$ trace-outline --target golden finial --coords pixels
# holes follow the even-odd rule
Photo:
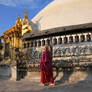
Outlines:
[[[20,15],[19,13],[17,19],[16,23],[16,27],[20,27],[21,23],[21,20]]]
[[[27,9],[26,7],[25,12],[24,18],[27,19],[28,19]]]
[[[17,19],[16,23],[19,23],[21,18],[20,19],[20,15],[19,13]]]
[[[17,20],[20,20],[20,14],[18,14],[18,16]]]

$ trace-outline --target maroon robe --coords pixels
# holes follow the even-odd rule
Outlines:
[[[49,51],[45,50],[43,53],[43,55],[41,57],[40,64],[41,74],[41,78],[40,82],[44,83],[43,84],[51,82],[52,83],[54,83],[53,75],[52,68],[52,60],[51,55]]]

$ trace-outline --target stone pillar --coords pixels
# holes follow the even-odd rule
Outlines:
[[[17,67],[16,66],[12,66],[11,69],[11,79],[9,80],[12,80],[16,81],[17,79]]]
[[[20,78],[20,74],[18,70],[18,62],[14,61],[12,61],[13,66],[12,64],[11,69],[11,80],[18,81]]]

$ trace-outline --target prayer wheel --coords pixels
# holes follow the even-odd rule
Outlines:
[[[58,44],[62,44],[62,38],[60,36],[58,39]]]
[[[77,34],[75,37],[75,42],[79,42],[79,36]]]
[[[53,45],[56,45],[57,43],[57,39],[55,37],[53,40]]]
[[[27,47],[29,47],[29,43],[27,43]]]
[[[87,41],[91,41],[91,35],[89,34],[86,35]]]
[[[70,36],[69,39],[69,43],[73,43],[73,36]]]
[[[31,47],[33,47],[33,41],[31,41],[30,44]]]
[[[37,41],[34,41],[34,47],[37,47]]]
[[[42,40],[42,46],[46,45],[45,44],[45,40]]]
[[[24,43],[24,48],[26,48],[26,43]]]
[[[41,46],[41,41],[39,39],[38,43],[38,47]]]
[[[67,37],[64,37],[64,43],[67,43],[68,41]]]
[[[47,46],[48,45],[50,45],[50,40],[48,38],[46,41]]]
[[[84,42],[85,41],[85,37],[86,36],[82,35],[80,37],[81,42]]]

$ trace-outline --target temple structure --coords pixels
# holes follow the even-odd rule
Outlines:
[[[5,49],[5,56],[4,54],[5,58],[9,58],[13,60],[17,59],[15,58],[16,54],[16,50],[20,50],[18,51],[21,52],[22,44],[22,42],[20,38],[26,33],[33,31],[32,30],[31,26],[31,22],[28,18],[27,9],[25,9],[25,14],[23,19],[20,18],[20,16],[19,14],[16,22],[16,23],[13,27],[6,31],[4,33]]]

